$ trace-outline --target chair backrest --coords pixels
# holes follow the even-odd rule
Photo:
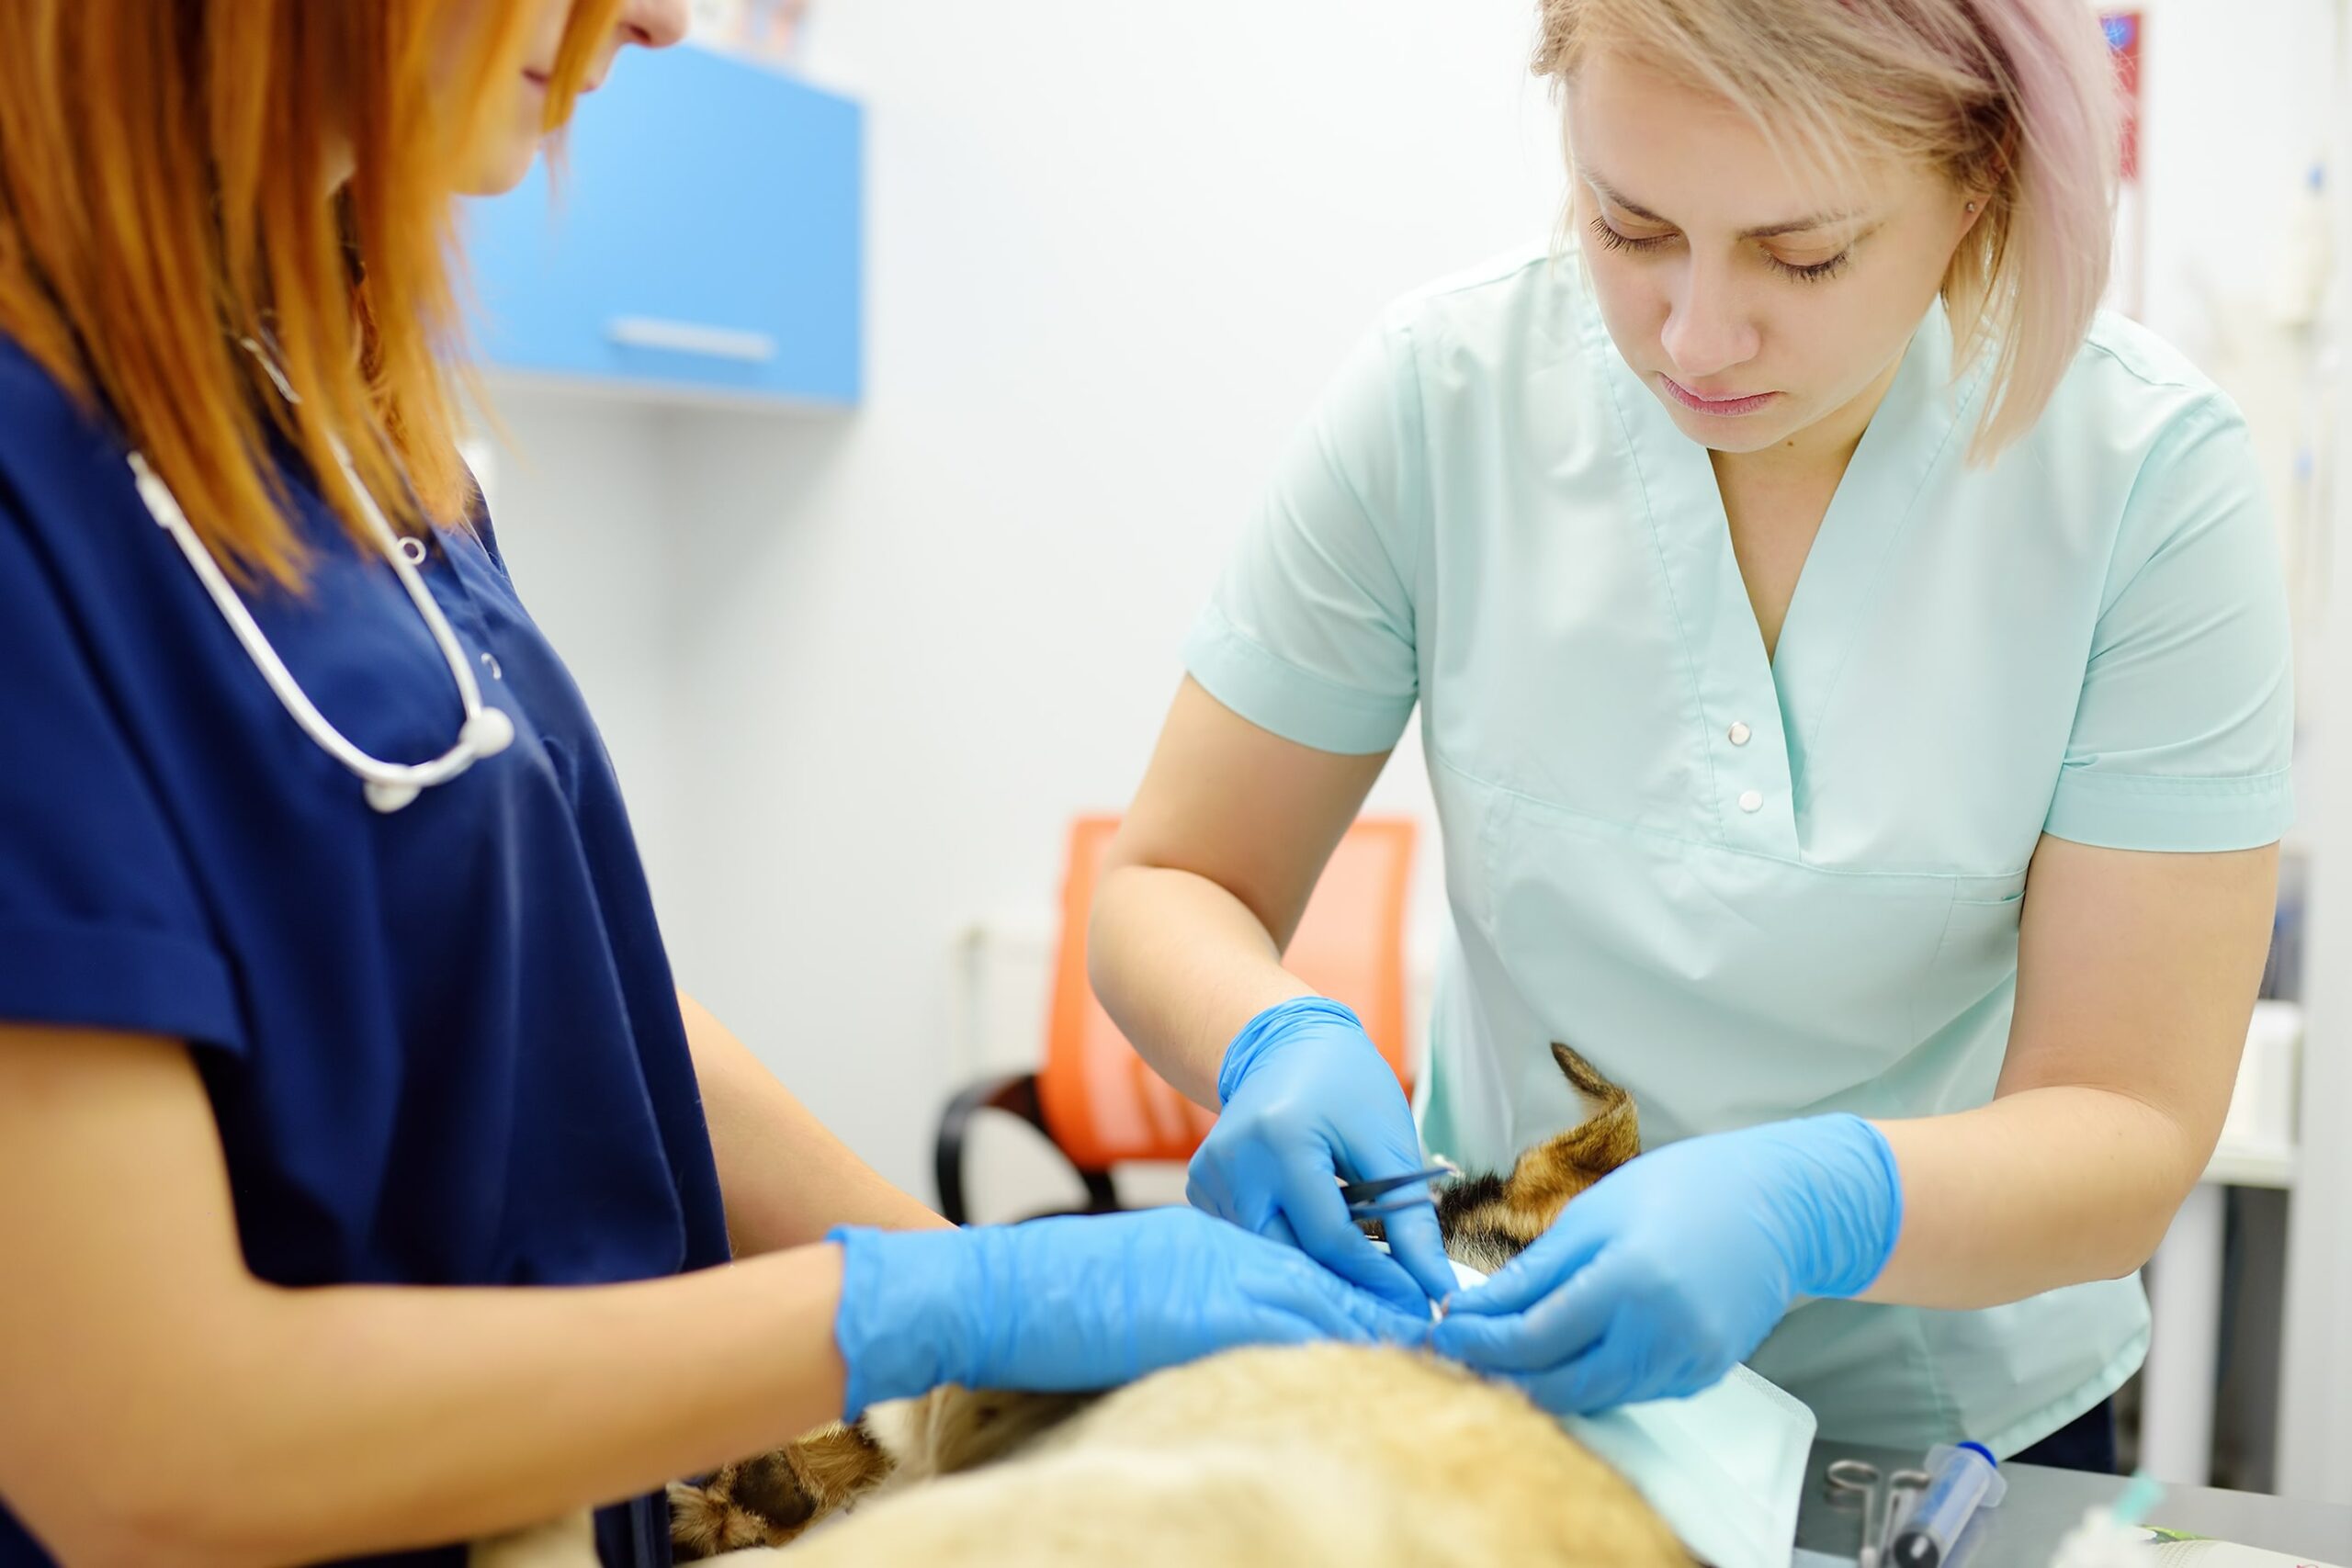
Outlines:
[[[1090,909],[1104,853],[1119,825],[1116,817],[1088,816],[1075,820],[1070,836],[1044,1068],[1039,1077],[1040,1107],[1056,1142],[1083,1168],[1102,1169],[1121,1161],[1179,1161],[1188,1159],[1216,1119],[1170,1087],[1135,1051],[1097,1001],[1088,979],[1086,941]],[[1353,1009],[1382,1053],[1408,1086],[1405,929],[1417,828],[1410,818],[1363,818],[1353,823],[1329,861],[1283,962],[1307,985]]]

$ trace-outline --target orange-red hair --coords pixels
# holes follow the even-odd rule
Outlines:
[[[78,396],[101,403],[176,492],[198,534],[233,569],[299,584],[304,553],[287,518],[267,438],[272,425],[302,454],[348,528],[361,525],[331,453],[339,438],[384,510],[402,525],[462,518],[471,490],[456,448],[463,348],[452,182],[460,154],[487,116],[512,109],[533,7],[481,0],[0,0],[0,327]],[[548,107],[550,130],[561,124],[622,0],[575,0]],[[268,328],[300,403],[287,407],[238,340]]]

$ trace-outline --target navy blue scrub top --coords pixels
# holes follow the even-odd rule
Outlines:
[[[487,520],[435,536],[422,571],[517,742],[389,817],[368,807],[359,782],[300,731],[249,660],[180,551],[137,499],[119,434],[75,405],[15,344],[0,343],[0,1020],[160,1033],[190,1042],[220,1132],[245,1262],[276,1284],[554,1285],[641,1280],[715,1265],[729,1257],[720,1193],[670,969],[615,774],[580,693],[515,594]],[[463,715],[451,671],[389,566],[353,547],[308,479],[289,464],[287,479],[315,556],[307,596],[249,589],[245,598],[284,662],[325,716],[365,752],[390,761],[424,761],[451,746]],[[598,1543],[607,1568],[669,1562],[665,1506],[652,1495],[601,1516]],[[0,1504],[0,1568],[51,1562]],[[458,1565],[456,1548],[368,1561]]]

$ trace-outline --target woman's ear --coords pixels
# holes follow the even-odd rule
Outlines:
[[[1959,237],[1964,239],[1998,199],[2012,164],[2013,132],[1953,173],[1961,209],[1961,226]]]
[[[1962,193],[1962,209],[1958,240],[1965,240],[1984,216],[1993,197],[1990,190],[1968,190]]]

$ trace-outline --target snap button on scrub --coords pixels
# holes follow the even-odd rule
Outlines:
[[[1752,789],[1741,795],[1737,803],[1744,812],[1754,813],[1759,810],[1763,803],[1763,795],[1758,792]]]
[[[412,565],[423,565],[426,558],[426,548],[421,540],[412,536],[401,538],[399,548]]]
[[[1751,738],[1752,732],[1748,725],[1743,722],[1735,722],[1728,730],[1728,739],[1734,746],[1746,746]]]

